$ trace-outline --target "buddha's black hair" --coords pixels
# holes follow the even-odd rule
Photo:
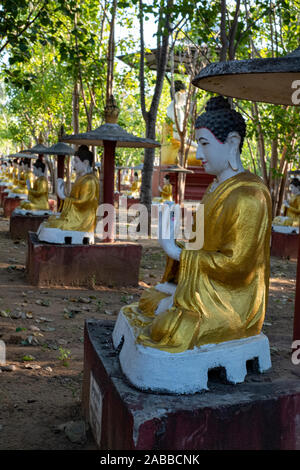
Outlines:
[[[169,181],[170,181],[170,177],[169,174],[167,174],[163,177],[166,179]]]
[[[42,169],[43,174],[45,170],[45,163],[40,159],[36,159],[38,160],[34,163],[34,167],[38,169],[40,169],[38,168]]]
[[[81,145],[75,153],[74,155],[78,157],[82,162],[86,160],[88,160],[91,167],[93,164],[94,156],[92,152],[89,149],[87,145]]]
[[[240,149],[240,153],[242,150],[243,144],[246,133],[246,126],[245,121],[242,115],[236,111],[232,109],[227,99],[222,96],[218,96],[210,99],[206,105],[205,112],[197,117],[195,125],[195,129],[203,128],[207,128],[213,133],[215,137],[223,143],[225,143],[228,135],[232,132],[236,132],[241,136]]]
[[[174,83],[174,92],[176,93],[181,90],[186,90],[186,85],[180,80],[175,80]],[[172,86],[170,90],[171,97],[173,100],[172,90]]]
[[[31,159],[29,158],[24,158],[23,157],[22,162],[24,165],[28,165],[29,169],[31,166]]]
[[[300,182],[298,178],[293,178],[290,183],[290,185],[292,185],[296,187],[300,187]]]

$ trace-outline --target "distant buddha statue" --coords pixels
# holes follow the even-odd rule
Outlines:
[[[278,226],[292,227],[299,227],[300,213],[300,182],[297,178],[293,178],[290,184],[291,197],[289,201],[285,200],[283,203],[285,215],[283,216],[278,216],[273,219],[273,227],[277,225]],[[281,228],[277,227],[277,231]]]
[[[171,183],[170,182],[170,177],[168,174],[164,176],[163,181],[163,185],[162,189],[159,185],[158,189],[160,192],[160,197],[155,197],[153,198],[153,202],[158,203],[163,203],[167,201],[173,201],[173,188]]]
[[[72,186],[70,195],[66,196],[64,192],[64,182],[61,178],[57,180],[57,191],[58,195],[64,202],[62,212],[57,216],[52,216],[39,227],[38,236],[40,240],[56,243],[64,243],[65,237],[69,236],[74,238],[84,236],[84,234],[90,234],[92,240],[96,224],[96,214],[99,202],[99,182],[92,170],[93,158],[93,154],[86,145],[81,145],[74,155],[73,167],[76,173],[76,179]]]
[[[134,172],[134,176],[133,181],[132,181],[130,190],[124,192],[123,194],[130,198],[139,198],[140,196],[140,191],[141,183],[139,179],[138,172]]]
[[[7,183],[12,184],[12,172],[13,168],[12,163],[9,159],[8,163],[7,161],[3,162],[2,166],[1,167],[1,183]]]
[[[12,189],[12,192],[16,194],[28,194],[27,181],[29,181],[31,185],[32,184],[34,180],[34,175],[30,167],[31,165],[31,159],[27,158],[25,158],[21,160],[19,167],[19,175],[18,186]]]
[[[168,107],[166,121],[163,125],[161,147],[161,165],[174,165],[178,163],[178,154],[180,147],[180,137],[178,132],[178,128],[182,131],[183,129],[184,119],[186,111],[186,104],[187,96],[185,84],[179,80],[174,82],[175,96]],[[188,164],[198,166],[201,164],[196,159],[196,144],[192,141],[191,143],[188,156]],[[176,118],[175,119],[175,111],[176,113]],[[177,118],[177,125],[176,123],[176,119]]]
[[[32,188],[29,180],[27,180],[28,200],[22,201],[19,208],[31,211],[49,211],[48,192],[48,182],[45,173],[46,167],[42,160],[38,159],[33,166],[33,171],[36,178],[33,184]]]
[[[12,179],[13,187],[18,187],[19,179],[19,160],[20,159],[16,158],[13,160],[13,164]]]
[[[159,242],[167,255],[166,267],[161,283],[154,287],[147,289],[142,295],[138,303],[124,307],[119,314],[120,322],[116,328],[121,328],[123,314],[134,333],[138,345],[171,353],[179,353],[208,344],[215,344],[259,335],[264,321],[268,297],[271,220],[271,199],[268,189],[260,178],[244,169],[240,157],[246,131],[246,127],[243,116],[231,108],[227,100],[220,96],[208,101],[205,112],[196,119],[197,158],[201,161],[206,172],[217,177],[208,188],[202,201],[204,205],[204,243],[201,249],[191,249],[181,242],[176,242],[172,237],[168,239],[159,238]],[[196,227],[196,233],[200,228]]]

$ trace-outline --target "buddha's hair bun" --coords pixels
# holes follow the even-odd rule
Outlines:
[[[222,96],[219,96],[212,98],[207,102],[205,110],[209,112],[210,111],[215,111],[225,109],[230,110],[231,108],[230,104],[227,99],[226,99]]]
[[[225,142],[229,133],[236,132],[241,136],[240,151],[242,150],[243,143],[246,133],[246,125],[243,116],[239,113],[231,108],[230,103],[222,96],[218,96],[210,99],[207,103],[204,113],[197,117],[195,125],[196,129],[203,128],[209,129],[215,136],[219,140],[223,143]]]

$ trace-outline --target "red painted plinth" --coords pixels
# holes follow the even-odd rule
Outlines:
[[[277,257],[283,258],[287,258],[293,260],[297,260],[298,252],[299,238],[299,234],[288,234],[280,233],[272,231],[271,240],[271,255]]]
[[[210,386],[210,391],[191,395],[166,395],[141,392],[130,386],[123,376],[119,366],[118,353],[113,349],[111,338],[114,323],[94,320],[87,320],[85,324],[84,355],[84,374],[82,394],[82,408],[85,418],[89,422],[98,447],[103,450],[269,450],[299,450],[300,380],[250,381],[236,386],[220,382]]]
[[[22,200],[23,199],[17,198],[11,198],[5,197],[3,207],[3,213],[4,217],[10,217],[15,209],[19,206]]]
[[[33,232],[37,231],[40,225],[44,220],[48,219],[49,215],[43,215],[45,216],[37,215],[28,215],[12,214],[10,218],[10,228],[9,228],[11,239],[23,239],[27,240],[28,233],[29,231]]]
[[[8,192],[4,192],[8,189],[5,187],[0,194],[0,206],[2,207],[4,206],[4,202],[8,194]]]
[[[64,286],[87,286],[96,285],[119,286],[137,286],[139,279],[139,268],[142,251],[141,245],[134,243],[121,242],[109,243],[99,243],[92,245],[67,245],[49,244],[38,240],[36,233],[28,232],[28,250],[26,264],[27,279],[32,285],[45,286],[63,285]]]
[[[132,198],[126,198],[127,208],[128,209],[134,204],[140,204],[140,199]],[[116,202],[118,207],[122,206],[121,205],[120,200],[121,202],[122,195],[116,194],[115,193],[114,199],[115,197],[115,202]]]

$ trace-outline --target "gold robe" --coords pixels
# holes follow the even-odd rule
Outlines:
[[[28,191],[28,201],[23,201],[20,205],[21,209],[32,210],[49,210],[48,193],[48,180],[43,176],[39,176],[34,182],[33,188]]]
[[[162,189],[161,194],[161,198],[163,202],[166,201],[171,201],[173,200],[172,193],[173,195],[172,189],[172,185],[170,184],[165,184]]]
[[[22,194],[28,194],[28,190],[27,188],[26,181],[29,180],[31,185],[33,184],[34,179],[34,175],[32,171],[30,170],[26,171],[22,171],[20,175],[20,179],[18,180],[18,184],[17,186],[12,188],[11,190],[13,193]]]
[[[172,307],[159,315],[155,316],[155,312],[160,300],[168,296],[152,288],[144,292],[138,305],[134,304],[123,309],[134,329],[139,344],[171,352],[180,352],[209,343],[216,343],[253,336],[260,333],[264,319],[268,296],[271,218],[271,198],[268,190],[260,178],[247,171],[232,177],[219,185],[213,192],[209,192],[209,187],[202,201],[204,205],[204,246],[199,250],[182,249],[179,262],[168,258],[165,273],[161,282],[169,281],[177,284]]]
[[[65,198],[62,211],[59,217],[51,216],[44,225],[47,227],[73,231],[92,232],[95,230],[96,222],[96,214],[99,201],[99,182],[93,173],[89,173],[78,178],[73,185],[71,191],[70,196]]]
[[[290,207],[288,207],[286,212],[286,216],[291,218],[293,221],[293,225],[299,225],[300,211],[300,193],[299,195],[295,195],[291,197],[289,204],[290,204]]]

